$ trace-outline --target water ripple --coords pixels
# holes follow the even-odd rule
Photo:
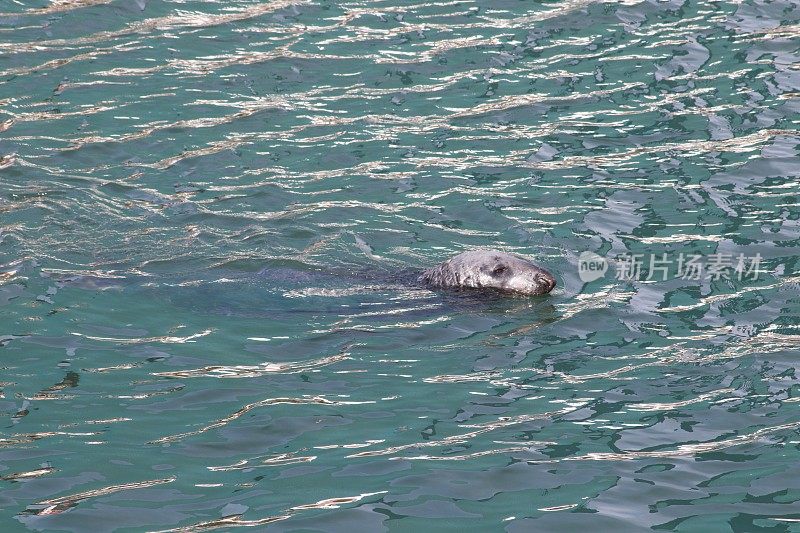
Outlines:
[[[288,531],[464,528],[484,531],[677,529],[756,531],[797,521],[798,381],[798,133],[797,4],[783,0],[718,2],[566,0],[537,5],[503,0],[396,2],[58,0],[8,3],[0,14],[0,343],[3,353],[0,413],[7,420],[0,436],[0,521],[33,530],[201,531],[239,527]],[[506,299],[427,290],[416,283],[419,271],[464,250],[484,247],[529,255],[554,273],[559,286],[544,299]],[[645,259],[641,280],[618,275],[624,256],[760,256],[759,277],[654,278]],[[605,276],[587,283],[577,268],[584,250],[609,258]]]

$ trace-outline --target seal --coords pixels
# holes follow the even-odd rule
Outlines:
[[[555,287],[556,281],[552,274],[525,257],[496,250],[474,250],[461,253],[434,267],[426,270],[419,276],[418,281],[434,288],[457,289],[467,288],[472,289],[490,289],[505,293],[529,296],[548,294]]]

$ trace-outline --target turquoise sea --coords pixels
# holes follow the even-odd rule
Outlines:
[[[0,531],[174,531],[363,532],[800,531],[800,133],[800,4],[790,0],[689,1],[375,0],[2,0],[0,15]],[[415,273],[463,250],[493,248],[526,255],[553,272],[559,284],[549,296],[530,298],[432,291],[415,284]]]

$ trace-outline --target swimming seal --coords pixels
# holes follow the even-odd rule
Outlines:
[[[418,281],[434,288],[459,289],[463,288],[478,289],[490,289],[506,293],[530,296],[547,294],[557,285],[554,276],[525,257],[496,250],[474,250],[461,253],[434,267],[426,270],[419,276]]]

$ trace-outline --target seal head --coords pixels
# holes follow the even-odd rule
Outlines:
[[[423,272],[419,277],[419,281],[433,287],[460,289],[460,288],[491,289],[506,293],[530,296],[547,294],[555,287],[556,281],[552,274],[524,257],[496,250],[474,250],[461,253],[442,263]]]

